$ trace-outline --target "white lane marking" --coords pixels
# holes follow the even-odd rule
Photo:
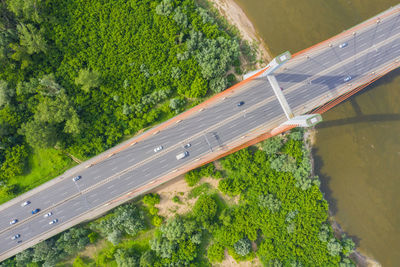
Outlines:
[[[42,203],[45,205],[51,202],[51,200],[48,200]]]
[[[109,193],[112,194],[113,194],[117,192],[117,190],[114,190]]]
[[[116,185],[112,184],[106,188],[109,189],[110,189],[114,187]]]
[[[128,161],[130,163],[136,160],[134,159],[136,158],[132,158],[132,159]]]
[[[98,194],[97,193],[93,193],[95,194],[90,195],[90,197],[94,197]]]
[[[130,185],[136,182],[134,179],[133,181],[129,182],[128,185]]]
[[[68,194],[70,192],[66,191],[62,193],[62,196],[64,196]]]
[[[162,160],[158,163],[162,163],[168,160],[166,158]]]
[[[80,202],[76,202],[71,206],[76,207],[74,206],[80,205]]]
[[[143,172],[147,172],[150,168],[150,167],[143,169]]]
[[[113,169],[112,167],[112,171],[116,171],[114,170],[118,169],[118,167],[114,167]]]
[[[95,180],[101,177],[101,175],[97,175],[99,176],[94,177]]]
[[[164,165],[160,168],[162,169],[166,167],[168,167],[169,164],[165,164],[167,165]]]

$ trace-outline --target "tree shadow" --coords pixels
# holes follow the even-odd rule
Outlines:
[[[332,178],[328,175],[326,173],[322,173],[323,162],[322,158],[318,154],[318,149],[314,148],[312,148],[311,152],[313,157],[315,174],[317,174],[318,175],[321,182],[320,189],[323,194],[329,205],[329,209],[331,214],[334,215],[336,214],[338,210],[337,201],[333,196],[333,192],[330,187],[330,182]]]

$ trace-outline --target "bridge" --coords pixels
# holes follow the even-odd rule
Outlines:
[[[320,114],[354,94],[392,70],[400,66],[400,4],[338,35],[295,54],[288,60],[275,66],[270,65],[251,74],[245,80],[191,109],[73,168],[56,178],[0,206],[0,260],[4,260],[33,245],[77,224],[91,219],[192,169],[299,125],[303,115]],[[184,151],[188,151],[190,155],[177,161],[176,156]],[[20,244],[10,238],[20,233]],[[275,89],[270,84],[271,78],[276,80]],[[49,218],[43,218],[48,211],[54,214]],[[21,203],[29,200],[30,204],[22,208]],[[154,147],[163,146],[160,151],[154,153]],[[71,179],[78,175],[82,177],[78,182]],[[37,208],[41,210],[32,216],[31,211]],[[58,219],[57,223],[50,225],[49,220]],[[18,219],[17,223],[10,225],[12,219]],[[236,105],[243,100],[243,106]],[[190,148],[183,147],[190,143]],[[276,92],[277,83],[280,90]]]

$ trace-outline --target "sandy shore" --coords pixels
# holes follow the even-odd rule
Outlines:
[[[266,65],[273,58],[268,50],[268,48],[265,44],[261,37],[257,34],[256,30],[253,25],[249,19],[240,7],[232,0],[209,0],[220,13],[222,15],[227,19],[230,24],[235,26],[239,31],[241,35],[242,39],[247,41],[250,43],[256,43],[258,48],[259,52],[258,58],[264,61],[266,63],[262,67]]]

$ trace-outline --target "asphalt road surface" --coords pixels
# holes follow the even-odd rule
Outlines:
[[[0,210],[0,256],[16,248],[25,242],[39,237],[48,231],[84,214],[88,211],[102,206],[110,200],[149,183],[162,176],[230,142],[239,138],[253,129],[277,119],[284,120],[284,114],[266,77],[254,79],[243,86],[234,94],[176,124],[172,125],[156,134],[91,167],[64,179],[52,186],[10,207]],[[346,38],[332,41],[332,46],[308,52],[309,57],[302,60],[292,60],[277,72],[276,77],[291,108],[295,110],[329,92],[337,90],[347,84],[361,79],[374,70],[386,65],[400,57],[400,19],[397,13],[365,28],[358,30],[355,35],[350,35]],[[176,155],[187,150],[190,155],[180,160],[176,160]],[[71,179],[78,174],[83,177],[75,182]],[[30,204],[24,207],[19,204],[29,199]],[[152,150],[160,145],[164,147],[157,153]],[[31,211],[37,208],[42,210],[33,216]],[[9,225],[12,219],[19,219],[15,225]],[[10,238],[19,233],[21,238],[14,240]],[[54,214],[50,217],[43,218],[50,211]],[[245,105],[237,106],[238,101],[244,101]],[[184,149],[183,145],[191,143],[190,148]],[[58,219],[57,223],[49,224],[53,219]],[[344,43],[348,44],[342,48],[338,46]],[[346,77],[351,77],[350,81],[344,81]]]

